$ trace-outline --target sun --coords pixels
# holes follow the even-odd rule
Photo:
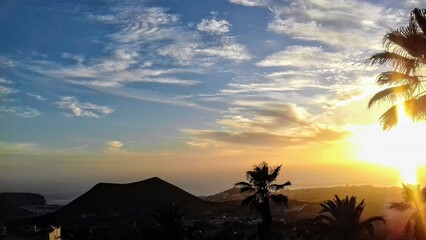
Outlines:
[[[424,149],[424,144],[421,139],[422,133],[426,133],[426,125],[422,124],[414,123],[410,118],[406,116],[403,106],[399,104],[398,111],[398,124],[392,129],[388,131],[383,131],[378,124],[370,125],[360,130],[355,136],[356,141],[359,147],[358,155],[361,160],[393,167],[399,170],[401,181],[403,183],[416,184],[418,180],[417,171],[418,168],[426,163],[426,157]]]

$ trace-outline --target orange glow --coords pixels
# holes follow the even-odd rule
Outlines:
[[[359,131],[354,138],[355,142],[359,145],[360,148],[358,153],[361,160],[393,167],[399,170],[402,183],[415,184],[417,183],[418,179],[416,172],[419,167],[425,164],[426,160],[426,155],[423,150],[423,143],[419,139],[423,132],[426,132],[426,128],[424,124],[414,124],[412,120],[406,116],[403,106],[401,104],[398,108],[398,114],[399,120],[397,125],[389,131],[382,131],[378,124],[368,126]]]

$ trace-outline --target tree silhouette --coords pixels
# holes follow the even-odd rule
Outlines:
[[[246,172],[246,177],[249,182],[239,182],[235,184],[235,187],[240,188],[240,192],[243,193],[247,192],[253,194],[245,198],[241,203],[243,205],[247,205],[256,210],[261,214],[262,221],[259,227],[259,235],[264,239],[270,239],[270,227],[272,222],[272,218],[270,208],[270,201],[274,202],[279,205],[288,205],[288,198],[281,194],[273,194],[292,184],[289,181],[282,184],[272,184],[277,178],[282,166],[274,167],[269,168],[267,162],[263,162],[255,167],[251,170]]]
[[[158,222],[163,235],[164,239],[169,240],[179,240],[184,238],[184,226],[183,228],[184,219],[183,215],[180,211],[178,207],[173,203],[168,207],[161,208],[156,210],[153,216]]]
[[[368,106],[370,108],[374,105],[380,102],[389,102],[392,106],[379,118],[383,129],[387,130],[398,124],[398,115],[397,106],[401,100],[407,115],[415,120],[426,119],[426,95],[424,89],[425,76],[422,75],[422,69],[426,64],[426,9],[416,9],[411,12],[411,14],[408,26],[404,26],[397,29],[391,29],[383,38],[383,44],[384,48],[383,52],[372,55],[368,60],[372,65],[385,65],[387,64],[391,66],[391,71],[382,72],[377,78],[377,85],[389,87],[375,94],[370,100]]]
[[[314,234],[321,237],[320,239],[347,240],[355,240],[365,233],[371,236],[374,234],[374,227],[373,222],[378,221],[386,222],[383,217],[373,217],[361,222],[360,219],[363,211],[366,205],[363,199],[358,205],[356,202],[356,197],[352,196],[349,198],[347,195],[344,199],[340,199],[336,194],[333,200],[328,200],[321,204],[320,204],[322,208],[319,215],[316,219],[316,230]]]
[[[405,233],[409,233],[409,231],[413,228],[414,232],[414,236],[415,236],[417,240],[426,240],[426,225],[425,227],[426,222],[425,213],[424,209],[426,200],[426,188],[420,189],[420,185],[416,185],[404,184],[402,193],[403,197],[403,202],[393,203],[389,207],[400,211],[412,210],[413,212],[407,222],[404,228]]]

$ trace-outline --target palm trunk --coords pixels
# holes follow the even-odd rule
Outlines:
[[[415,227],[415,234],[416,240],[426,240],[426,226],[422,226],[424,225],[420,222],[421,223],[416,223],[414,229]]]
[[[271,238],[271,228],[272,220],[270,208],[269,203],[269,199],[268,197],[264,197],[262,204],[263,204],[261,214],[262,218],[262,222],[260,226],[259,233],[261,239],[266,240],[270,240]]]

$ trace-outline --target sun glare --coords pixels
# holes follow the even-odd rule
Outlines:
[[[403,106],[401,104],[398,108],[398,123],[394,128],[389,131],[382,131],[378,124],[368,126],[357,133],[355,138],[360,147],[359,152],[359,156],[361,160],[384,165],[391,166],[399,170],[401,181],[402,183],[415,184],[417,183],[418,177],[416,173],[418,168],[426,163],[426,156],[422,150],[424,146],[418,139],[426,129],[425,124],[416,124],[405,114]]]

